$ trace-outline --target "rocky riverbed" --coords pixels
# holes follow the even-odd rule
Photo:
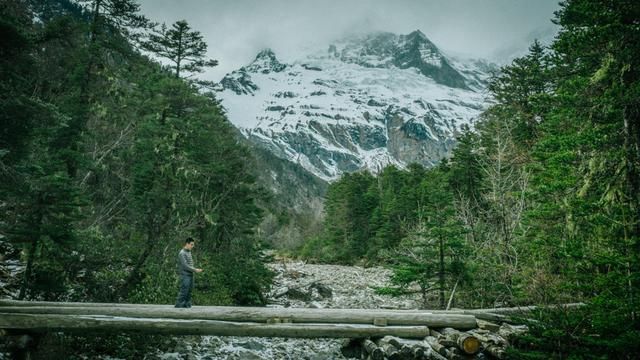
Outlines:
[[[418,307],[418,298],[413,296],[394,297],[376,294],[375,288],[387,285],[391,272],[383,267],[369,267],[309,264],[298,261],[281,260],[269,265],[276,274],[271,292],[267,296],[270,307],[317,308],[409,309]],[[311,360],[332,359],[345,359],[340,352],[342,339],[301,339],[203,336],[184,336],[175,338],[177,345],[169,351],[165,350],[146,355],[145,359],[182,360],[201,360],[224,359],[248,360],[269,359],[307,359]],[[0,269],[2,284],[16,278],[15,273],[22,269],[17,262],[4,260]],[[0,360],[9,359],[9,354],[0,352]],[[106,356],[103,360],[117,360]],[[194,298],[197,306],[197,293]]]
[[[381,267],[366,268],[354,266],[324,265],[282,261],[269,265],[277,273],[271,293],[267,295],[272,307],[350,308],[373,309],[377,308],[404,309],[418,308],[417,298],[410,296],[394,297],[376,294],[375,287],[386,286],[391,272]],[[265,359],[307,359],[311,360],[332,359],[345,359],[340,352],[341,339],[300,339],[203,336],[180,342],[172,352],[149,355],[151,359],[175,360],[180,359],[196,360],[223,359],[254,360]]]

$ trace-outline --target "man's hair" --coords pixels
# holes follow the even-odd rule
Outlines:
[[[191,237],[189,237],[185,239],[185,244],[192,243],[196,241]]]

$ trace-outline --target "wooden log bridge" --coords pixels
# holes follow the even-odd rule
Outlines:
[[[196,306],[188,309],[178,309],[170,305],[151,305],[133,304],[30,302],[7,300],[0,300],[0,328],[16,333],[25,332],[46,332],[55,331],[83,333],[92,332],[130,332],[187,335],[247,336],[264,337],[331,338],[371,338],[389,335],[405,338],[423,338],[429,335],[429,328],[453,328],[463,330],[477,328],[477,323],[475,315],[452,311],[383,310],[347,309],[269,308],[255,307]]]

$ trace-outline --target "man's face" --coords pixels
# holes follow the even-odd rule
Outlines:
[[[195,244],[195,242],[189,242],[185,244],[185,248],[190,250],[193,249],[193,248]]]

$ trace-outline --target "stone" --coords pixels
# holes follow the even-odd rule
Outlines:
[[[262,360],[263,358],[254,352],[246,349],[239,349],[236,354],[237,355],[237,359],[242,360]]]
[[[328,286],[320,283],[315,283],[310,286],[311,289],[315,289],[322,298],[331,298],[333,294],[333,293],[332,289]]]
[[[253,350],[260,351],[265,350],[265,345],[255,340],[251,339],[252,340],[247,340],[249,341],[235,343],[235,346],[241,347],[249,350]]]

